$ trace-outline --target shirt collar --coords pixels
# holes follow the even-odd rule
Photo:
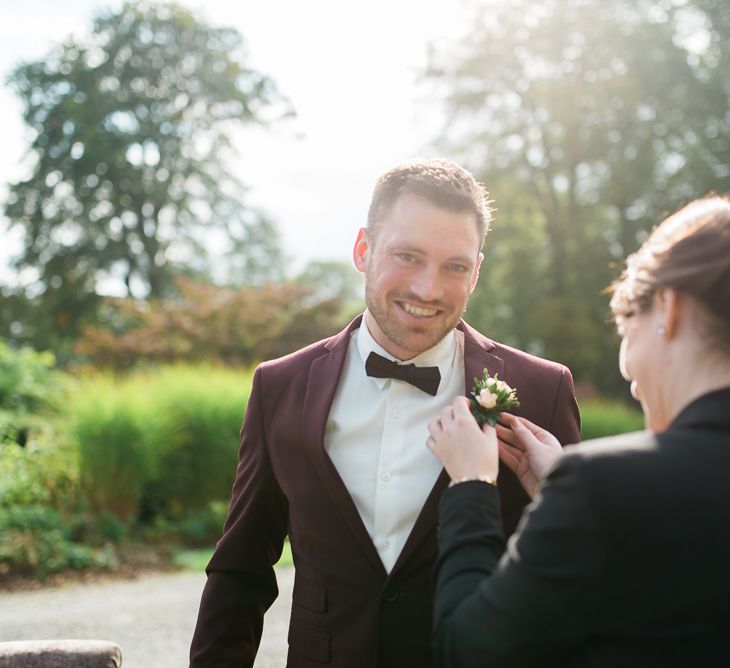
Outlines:
[[[369,312],[365,309],[360,327],[356,333],[356,343],[363,367],[370,353],[374,352],[392,361],[408,364],[412,363],[418,366],[438,366],[442,379],[441,388],[444,384],[444,380],[449,376],[454,365],[458,349],[455,330],[451,330],[447,335],[431,348],[404,362],[396,358],[376,342],[369,330],[368,325]],[[371,378],[382,390],[391,379]]]

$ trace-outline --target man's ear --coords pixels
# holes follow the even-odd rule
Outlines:
[[[471,281],[470,290],[470,295],[474,291],[479,277],[480,268],[484,259],[484,255],[481,251],[478,255],[476,265],[474,269]]]
[[[367,256],[369,247],[366,228],[360,228],[356,240],[353,250],[353,262],[357,270],[363,273],[365,272],[367,264]]]

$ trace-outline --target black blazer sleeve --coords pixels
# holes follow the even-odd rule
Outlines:
[[[260,367],[255,373],[241,433],[241,444],[231,503],[223,534],[206,569],[208,577],[203,593],[197,623],[190,650],[190,668],[240,668],[253,665],[263,628],[263,615],[279,594],[273,567],[280,556],[286,532],[287,502],[276,481],[268,458],[262,410],[263,380]]]
[[[580,416],[575,396],[573,380],[570,372],[566,367],[552,363],[547,368],[543,365],[531,370],[529,366],[524,369],[528,373],[514,380],[517,387],[522,403],[514,414],[523,416],[551,432],[563,446],[579,442],[580,431]],[[512,535],[518,526],[524,509],[531,501],[518,479],[506,465],[500,463],[499,476],[503,526],[506,536]],[[530,374],[536,378],[532,383],[528,382]]]
[[[439,555],[436,570],[434,620],[434,647],[438,665],[445,667],[549,665],[560,664],[584,642],[601,588],[602,555],[601,540],[590,512],[586,496],[569,457],[564,457],[530,507],[517,533],[506,548],[501,524],[499,494],[494,486],[480,482],[463,483],[444,491],[440,504]]]

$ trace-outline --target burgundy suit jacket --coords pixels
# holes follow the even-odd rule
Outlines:
[[[225,530],[206,569],[208,575],[191,648],[191,668],[226,668],[252,666],[262,631],[264,614],[278,594],[273,565],[279,557],[288,534],[296,566],[289,634],[288,667],[376,668],[431,667],[432,575],[437,553],[436,531],[438,499],[449,478],[442,470],[392,571],[387,574],[351,497],[324,448],[324,430],[352,333],[360,325],[360,316],[342,332],[285,357],[264,363],[256,369],[242,429],[238,468]],[[567,368],[491,341],[463,322],[466,394],[485,368],[517,389],[521,404],[517,413],[553,432],[563,444],[579,441],[579,419],[571,374]],[[514,475],[505,468],[500,470],[499,483],[506,533],[512,532],[528,499]]]

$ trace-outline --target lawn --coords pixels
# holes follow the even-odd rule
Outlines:
[[[173,557],[174,564],[187,570],[203,572],[210,558],[214,549],[210,548],[203,548],[201,549],[186,549],[176,552]],[[281,557],[275,566],[282,567],[293,565],[291,550],[288,540],[285,542]]]

